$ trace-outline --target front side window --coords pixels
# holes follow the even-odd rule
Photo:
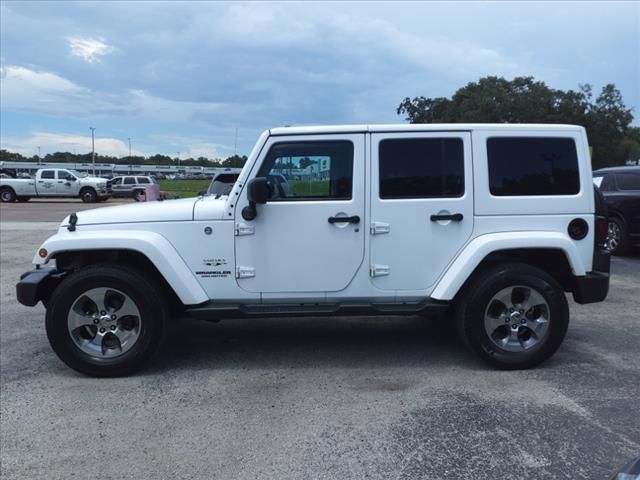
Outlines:
[[[630,172],[626,172],[621,174],[616,174],[616,179],[618,186],[620,190],[640,190],[640,173]]]
[[[462,139],[458,138],[439,138],[389,139],[380,142],[379,151],[380,199],[460,197],[464,194],[464,152]]]
[[[489,174],[489,184],[491,194],[497,196],[560,195],[574,195],[580,191],[580,186],[577,153],[575,143],[572,138],[549,137],[495,137],[487,139],[487,155]]]
[[[352,192],[353,164],[354,147],[350,141],[318,141],[316,142],[290,142],[274,144],[267,155],[258,173],[258,177],[266,177],[272,188],[272,200],[351,200]]]
[[[122,177],[117,177],[112,180],[112,186],[118,185],[122,184]]]
[[[55,177],[55,171],[53,170],[44,170],[43,172],[42,170],[41,177],[43,179],[54,179]]]

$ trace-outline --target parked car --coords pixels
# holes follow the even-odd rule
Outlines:
[[[41,169],[37,171],[35,179],[28,178],[0,179],[0,198],[1,202],[27,201],[34,197],[52,197],[56,198],[75,197],[82,199],[82,201],[90,203],[107,200],[111,195],[111,184],[108,180],[97,177],[92,177],[70,169]]]
[[[598,185],[604,196],[608,211],[608,226],[605,246],[612,254],[619,255],[628,254],[633,245],[640,245],[640,166],[623,166],[599,169],[593,172],[594,182]]]
[[[125,176],[120,176],[112,179],[112,188],[114,197],[127,198],[133,198],[139,201],[145,193],[145,189],[147,186],[157,184],[154,178],[150,176],[130,175]]]
[[[46,308],[46,330],[52,348],[68,366],[91,376],[125,375],[139,367],[156,351],[173,315],[216,321],[222,318],[321,315],[403,315],[455,313],[452,317],[465,344],[490,365],[505,369],[530,368],[547,359],[560,347],[569,325],[569,306],[564,292],[570,292],[577,303],[601,302],[608,296],[610,255],[602,248],[606,234],[606,216],[593,183],[587,137],[583,127],[566,125],[407,124],[374,126],[286,127],[263,132],[229,194],[80,211],[63,219],[58,232],[43,243],[32,260],[37,269],[23,275],[17,286],[17,299],[30,307],[42,301]],[[283,177],[289,189],[271,183]]]

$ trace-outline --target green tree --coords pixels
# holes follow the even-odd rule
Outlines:
[[[470,83],[456,91],[450,99],[442,97],[432,98],[418,97],[411,99],[407,96],[397,108],[397,113],[402,114],[412,123],[462,123],[466,122],[489,123],[566,123],[582,125],[586,128],[592,150],[593,169],[606,165],[623,164],[628,158],[633,145],[633,141],[626,141],[633,115],[624,103],[621,94],[613,84],[605,85],[597,98],[593,101],[591,85],[581,85],[578,90],[559,90],[550,88],[546,84],[531,77],[517,77],[510,81],[501,77],[489,76]]]

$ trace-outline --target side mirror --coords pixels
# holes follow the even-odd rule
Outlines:
[[[264,204],[272,197],[272,188],[265,177],[257,177],[250,181],[247,186],[247,196],[250,204],[242,209],[242,218],[249,221],[254,220],[257,215],[256,204]]]
[[[258,177],[251,180],[248,184],[248,197],[249,201],[258,204],[264,204],[271,198],[272,194],[272,190],[270,185],[265,177]]]

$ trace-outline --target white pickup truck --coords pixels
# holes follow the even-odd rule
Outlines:
[[[5,202],[25,202],[34,197],[76,197],[87,203],[93,203],[108,199],[111,195],[111,182],[105,179],[97,177],[92,177],[70,169],[53,169],[38,169],[35,179],[0,179],[0,201]]]
[[[593,184],[587,137],[583,127],[567,125],[428,125],[381,125],[274,128],[263,133],[230,191],[180,200],[159,201],[82,211],[65,217],[57,233],[43,243],[32,259],[36,269],[23,275],[17,286],[17,301],[32,306],[42,301],[46,308],[46,331],[53,349],[68,366],[87,374],[101,376],[123,375],[139,367],[160,345],[169,323],[184,315],[211,321],[236,317],[440,314],[456,324],[463,341],[486,362],[503,369],[530,368],[549,358],[561,345],[569,324],[568,292],[579,304],[604,301],[609,287],[609,254],[602,249],[608,231],[603,198]]]

